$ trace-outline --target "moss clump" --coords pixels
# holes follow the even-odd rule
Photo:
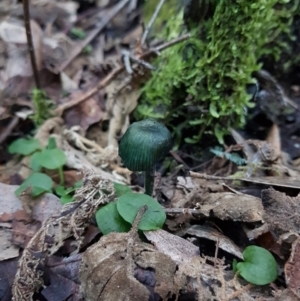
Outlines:
[[[283,31],[288,34],[293,14],[298,6],[298,1],[291,3],[285,0],[255,0],[251,1],[239,0],[230,1],[224,0],[219,0],[216,6],[213,17],[200,24],[198,28],[191,30],[192,38],[185,42],[166,50],[156,61],[157,68],[144,88],[144,98],[136,110],[139,115],[164,119],[171,126],[177,131],[178,142],[185,137],[185,142],[194,143],[198,142],[203,133],[214,134],[220,142],[230,127],[241,127],[245,122],[247,107],[251,106],[250,98],[245,89],[246,85],[252,82],[252,73],[260,69],[259,59],[263,56],[269,55],[278,56],[287,45],[276,39]],[[186,31],[182,23],[182,11],[169,18],[159,35],[169,39],[178,36]],[[192,135],[187,134],[180,138],[181,129],[188,129]],[[165,5],[177,5],[171,0]]]

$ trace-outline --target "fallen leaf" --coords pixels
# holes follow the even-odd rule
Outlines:
[[[67,170],[63,172],[64,178],[64,183],[65,187],[70,187],[74,186],[74,184],[81,180],[82,180],[82,174],[77,170]],[[55,174],[52,178],[55,183],[59,183],[60,182],[59,175],[57,174]]]
[[[11,226],[10,224],[6,224],[7,227],[4,227],[3,222],[0,226],[0,261],[1,261],[17,257],[19,256],[19,248],[12,244],[12,235]]]
[[[132,239],[129,233],[112,233],[102,237],[100,241],[87,249],[83,255],[80,271],[81,290],[87,300],[96,301],[135,300],[158,300],[163,299],[172,295],[173,287],[173,277],[176,269],[176,265],[169,256],[156,251],[154,247],[136,240],[132,245],[128,245],[128,240]]]
[[[255,222],[263,220],[264,211],[261,200],[259,198],[244,194],[236,194],[228,192],[223,193],[211,193],[201,196],[201,201],[199,201],[199,211],[206,216],[209,217],[212,215],[222,220],[228,220],[248,222]]]
[[[277,191],[272,188],[262,190],[262,200],[264,207],[265,213],[263,218],[268,225],[270,230],[276,235],[277,239],[282,235],[288,232],[292,232],[299,233],[300,225],[300,196],[292,197],[288,196],[284,193]]]
[[[298,236],[298,238],[292,245],[292,249],[290,257],[286,263],[284,267],[285,277],[288,288],[300,299],[300,281],[299,283],[300,275],[300,239]]]
[[[284,289],[286,290],[276,292],[276,295],[274,301],[299,301],[299,299],[291,290],[287,288],[288,289]]]
[[[80,288],[78,278],[79,267],[81,262],[82,254],[78,254],[63,258],[54,256],[50,257],[50,258],[47,264],[45,275],[50,281],[50,285],[43,289],[41,293],[48,301],[59,301],[70,300],[77,301],[82,300],[82,296],[80,292]]]
[[[20,255],[15,251],[15,246],[24,248],[32,237],[38,230],[43,222],[53,215],[57,215],[60,211],[62,206],[59,199],[54,194],[45,194],[34,200],[29,197],[23,197],[19,198],[15,195],[15,191],[19,186],[0,183],[0,222],[6,224],[6,228],[1,229],[1,245],[3,249],[0,252],[0,258],[2,259],[9,258]],[[10,254],[6,251],[10,247]]]
[[[27,39],[24,24],[24,22],[17,19],[11,18],[4,21],[0,23],[0,35],[1,39],[7,43],[8,49],[8,59],[6,63],[6,75],[8,79],[18,76],[27,77],[31,76],[33,73],[27,44]],[[37,67],[39,71],[41,69],[42,57],[42,43],[43,33],[39,25],[35,21],[31,20],[31,27],[33,42],[34,50],[35,52]]]
[[[18,265],[18,259],[12,259],[10,260],[1,261],[0,264],[0,300],[3,301],[10,301],[12,300],[11,287],[13,283],[14,277],[16,273]]]
[[[95,96],[90,98],[79,105],[72,108],[65,112],[64,117],[66,125],[69,127],[80,125],[86,131],[89,127],[91,125],[98,122],[103,118],[104,114],[99,103],[103,101],[101,93],[99,97]]]
[[[11,185],[0,183],[0,222],[11,222],[15,216],[19,216],[17,217],[21,219],[27,220],[31,217],[29,215],[24,209],[21,200],[16,196],[14,192],[19,186]]]
[[[159,251],[169,256],[177,263],[186,262],[192,257],[200,255],[200,251],[198,247],[186,240],[180,237],[167,232],[163,230],[158,230],[154,231],[144,231],[144,234],[151,243],[153,243],[158,250]]]
[[[218,245],[219,248],[243,260],[244,260],[242,252],[238,246],[235,243],[218,231],[210,227],[198,225],[193,225],[184,231],[185,234],[187,234],[201,238],[205,238],[209,240],[215,241]]]

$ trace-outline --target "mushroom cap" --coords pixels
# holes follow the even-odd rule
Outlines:
[[[119,147],[119,155],[123,161],[124,165],[129,169],[133,171],[147,171],[152,170],[156,162],[160,159],[166,156],[171,149],[172,145],[172,139],[170,131],[161,123],[153,119],[145,119],[131,124],[121,139]]]

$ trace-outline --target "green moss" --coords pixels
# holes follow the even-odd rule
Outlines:
[[[176,131],[178,143],[183,138],[190,143],[197,143],[204,133],[214,134],[220,143],[230,127],[241,127],[245,122],[247,107],[251,106],[245,87],[253,81],[251,75],[262,67],[258,60],[263,56],[273,56],[277,61],[282,51],[288,48],[288,41],[291,37],[290,32],[290,26],[299,1],[277,0],[257,0],[253,1],[237,0],[232,1],[220,0],[216,6],[213,17],[201,24],[191,32],[192,38],[165,51],[156,61],[157,70],[154,72],[144,88],[144,97],[137,109],[136,113],[140,117],[152,117],[165,119],[166,123]],[[186,31],[182,23],[182,11],[169,17],[159,35],[171,39],[182,34]],[[190,129],[187,134],[181,137],[182,129]],[[284,39],[278,39],[278,35],[284,35]]]
[[[52,101],[47,98],[45,91],[37,89],[33,89],[32,96],[33,103],[34,109],[34,113],[31,117],[36,126],[37,127],[41,126],[45,121],[51,117],[52,117],[50,112],[53,107],[53,105]]]

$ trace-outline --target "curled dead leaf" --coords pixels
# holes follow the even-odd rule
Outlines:
[[[292,197],[288,196],[284,193],[277,191],[272,188],[270,188],[262,191],[262,200],[265,210],[264,219],[269,226],[269,228],[277,237],[277,239],[282,235],[288,232],[295,233],[299,233],[300,225],[300,221],[299,217],[300,211],[300,196]]]
[[[250,195],[242,194],[237,195],[237,194],[226,192],[221,193],[211,193],[201,198],[201,202],[199,202],[199,211],[208,217],[212,214],[216,217],[222,220],[228,220],[248,222],[253,222],[262,221],[264,213],[264,209],[260,198],[254,197]]]
[[[106,301],[125,300],[148,301],[150,297],[164,299],[172,296],[173,290],[173,277],[176,269],[176,265],[169,256],[156,251],[153,246],[140,242],[134,243],[132,250],[132,256],[128,257],[127,242],[129,238],[129,233],[112,233],[105,236],[97,243],[92,246],[83,254],[82,263],[80,269],[81,290],[86,299],[92,301]]]

